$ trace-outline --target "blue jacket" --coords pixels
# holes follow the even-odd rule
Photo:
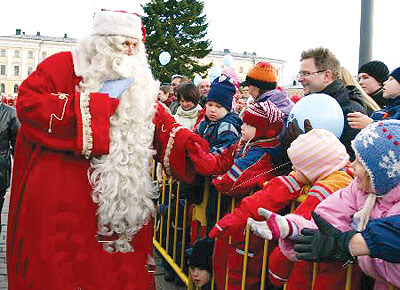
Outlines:
[[[395,119],[400,120],[400,96],[395,97],[397,98],[387,100],[385,106],[380,110],[375,111],[371,114],[371,118],[377,121],[380,120],[391,119]]]
[[[371,253],[371,256],[375,258],[379,258],[386,261],[394,263],[400,263],[400,215],[397,215],[378,219],[371,219],[367,225],[364,231],[361,232],[361,234],[365,240]]]
[[[198,134],[208,141],[210,145],[210,152],[215,152],[220,153],[230,146],[238,141],[241,135],[241,131],[242,121],[236,113],[229,113],[223,118],[215,122],[210,121],[207,117],[199,123],[196,132]]]

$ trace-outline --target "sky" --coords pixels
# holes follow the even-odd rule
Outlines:
[[[204,13],[209,24],[207,38],[211,40],[213,50],[229,49],[233,52],[255,52],[261,56],[285,60],[284,82],[290,82],[299,70],[299,60],[301,51],[320,46],[328,47],[337,57],[343,66],[349,69],[353,75],[357,75],[359,45],[361,0],[208,0],[204,0]],[[13,0],[2,6],[2,15],[0,19],[0,35],[14,35],[17,27],[27,34],[35,34],[40,31],[41,35],[62,36],[67,33],[69,37],[80,38],[90,33],[93,13],[103,8],[144,13],[140,5],[149,0],[73,0],[65,1],[43,0]],[[400,10],[400,0],[374,0],[373,42],[372,59],[380,60],[386,63],[391,71],[400,65],[400,44],[398,15]]]

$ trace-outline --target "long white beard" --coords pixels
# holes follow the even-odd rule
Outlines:
[[[159,84],[153,78],[145,56],[144,49],[134,56],[118,55],[114,54],[106,61],[107,65],[101,73],[95,67],[91,72],[90,68],[85,71],[86,79],[83,75],[82,91],[87,93],[97,91],[105,80],[123,77],[134,77],[134,84],[122,94],[118,108],[111,118],[110,142],[110,154],[91,158],[90,165],[89,178],[93,188],[92,197],[94,202],[98,204],[98,234],[106,236],[111,236],[115,233],[119,235],[120,239],[114,242],[104,244],[104,248],[110,252],[120,251],[124,252],[133,251],[132,247],[123,237],[130,238],[148,223],[154,210],[154,203],[152,199],[157,198],[150,176],[150,166],[154,151],[152,147],[154,129],[153,118]]]

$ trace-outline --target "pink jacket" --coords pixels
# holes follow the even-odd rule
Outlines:
[[[353,215],[362,208],[366,201],[368,195],[357,187],[358,179],[356,178],[350,185],[332,194],[318,205],[315,211],[336,228],[342,231],[347,231],[352,229],[351,225]],[[377,258],[373,258],[369,256],[359,256],[358,261],[359,265],[364,272],[376,280],[375,289],[386,289],[386,284],[390,283],[400,288],[400,264],[387,262]],[[381,218],[390,216],[400,214],[400,184],[383,196],[376,199],[376,203],[371,212],[370,219]],[[309,221],[300,216],[292,214],[285,216],[297,225],[300,232],[304,227],[313,228],[317,228],[313,220]],[[288,239],[286,240],[280,240],[280,246],[283,253],[291,260],[296,260],[292,242]]]

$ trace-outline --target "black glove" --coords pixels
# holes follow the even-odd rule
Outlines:
[[[300,232],[303,235],[296,237],[294,249],[297,257],[299,259],[310,261],[339,261],[354,262],[355,258],[349,253],[349,243],[351,239],[357,232],[353,230],[345,232],[336,229],[322,218],[319,214],[312,212],[312,215],[320,231],[309,229],[304,229]]]
[[[306,133],[311,130],[313,129],[309,120],[310,119],[305,119],[304,122],[304,126],[305,132],[299,127],[298,122],[296,118],[294,118],[288,125],[285,136],[283,138],[282,142],[287,145],[289,145],[301,134]]]

